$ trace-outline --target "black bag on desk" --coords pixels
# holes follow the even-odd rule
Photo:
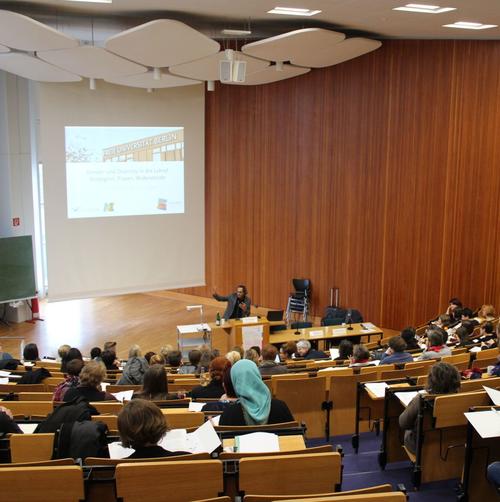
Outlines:
[[[106,434],[108,429],[106,424],[101,422],[87,421],[79,421],[81,422],[66,423],[62,424],[57,437],[53,455],[53,459],[71,458],[76,459],[81,458],[92,457],[109,458],[109,453]]]

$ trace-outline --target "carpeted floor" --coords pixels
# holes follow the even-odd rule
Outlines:
[[[380,468],[378,462],[378,455],[381,437],[371,432],[361,434],[358,454],[354,453],[351,444],[351,435],[333,437],[331,443],[334,447],[338,445],[342,446],[344,455],[343,460],[344,471],[343,476],[342,490],[352,490],[380,484],[391,483],[395,490],[398,484],[405,484],[411,502],[456,502],[458,479],[422,484],[419,491],[414,491],[411,481],[411,462],[400,462],[387,465],[383,472]],[[308,446],[317,446],[325,442],[320,440],[308,440]]]

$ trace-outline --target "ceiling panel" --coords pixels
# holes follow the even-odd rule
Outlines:
[[[0,54],[0,69],[20,76],[31,80],[47,82],[71,82],[82,81],[81,77],[54,66],[35,57],[25,54],[17,53]]]
[[[289,32],[284,34],[247,44],[242,47],[242,51],[246,54],[259,58],[271,61],[291,61],[295,58],[304,58],[312,52],[318,50],[330,50],[337,44],[345,39],[345,34],[320,28],[307,28]]]
[[[260,85],[275,82],[302,75],[309,72],[309,68],[298,67],[284,63],[282,71],[276,70],[276,66],[270,66],[260,71],[246,75],[245,83],[238,83],[234,82],[226,85]]]
[[[79,46],[77,40],[31,18],[14,12],[4,10],[0,10],[0,43],[11,48],[28,51],[37,51],[70,48]]]
[[[38,57],[54,65],[76,74],[89,78],[101,78],[130,75],[134,74],[143,73],[147,71],[146,67],[124,59],[101,48],[90,46],[77,47],[77,48],[53,51],[37,52]]]
[[[220,48],[219,43],[185,24],[176,20],[158,19],[130,29],[111,37],[106,41],[105,46],[108,50],[128,59],[150,67],[167,67],[199,59],[218,52]]]
[[[300,66],[319,68],[338,64],[343,62],[360,56],[375,50],[379,48],[382,44],[380,41],[363,38],[350,38],[339,43],[330,48],[324,48],[320,47],[307,53],[301,53],[291,59],[291,63]]]
[[[219,80],[219,62],[226,58],[224,51],[218,53],[193,62],[177,65],[169,68],[170,72],[177,75],[202,80]],[[255,59],[244,54],[238,51],[234,51],[234,60],[241,60],[247,62],[246,73],[248,74],[263,70],[270,64],[269,62]]]
[[[152,71],[147,71],[149,72],[130,76],[107,78],[105,80],[110,83],[133,87],[156,89],[154,88],[162,88],[175,87],[199,84],[200,82],[196,80],[193,80],[180,77],[163,72],[160,80],[155,80]]]

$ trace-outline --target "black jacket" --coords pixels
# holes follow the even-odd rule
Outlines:
[[[212,380],[207,386],[198,386],[193,388],[191,392],[191,398],[195,399],[212,398],[220,398],[225,392],[221,381],[216,380]]]
[[[293,416],[285,402],[277,399],[272,399],[270,413],[267,423],[270,424],[289,422],[294,420]],[[240,426],[248,425],[245,422],[241,403],[237,402],[236,403],[226,408],[222,414],[220,420],[219,425]]]

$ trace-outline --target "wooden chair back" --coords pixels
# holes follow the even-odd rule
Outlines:
[[[468,368],[469,368],[471,355],[468,351],[467,353],[457,354],[458,355],[445,356],[441,358],[441,361],[451,364],[456,367],[460,372]]]
[[[44,384],[21,384],[10,383],[6,384],[0,384],[0,393],[5,394],[9,393],[30,392],[45,392],[46,389]]]
[[[64,459],[60,459],[40,461],[28,462],[12,463],[8,463],[4,464],[0,463],[0,469],[6,467],[45,467],[69,465],[75,465],[75,460],[72,458],[66,458]]]
[[[123,499],[123,502],[143,502],[145,496],[153,486],[156,493],[167,494],[169,502],[184,502],[188,500],[192,500],[217,497],[223,490],[223,475],[222,462],[218,460],[205,460],[195,461],[153,462],[127,463],[117,465],[115,470],[117,496]]]
[[[109,432],[117,432],[118,428],[117,427],[117,415],[95,415],[91,417],[91,420],[97,422],[101,422],[107,425]]]
[[[381,493],[353,495],[344,495],[341,491],[338,495],[325,497],[313,498],[314,502],[407,502],[406,494],[402,492]],[[286,502],[309,502],[311,498],[295,498],[293,499],[286,499]]]
[[[18,395],[18,400],[21,401],[52,401],[53,399],[53,393],[49,392],[19,392]]]
[[[12,434],[10,437],[10,441],[11,461],[14,463],[22,463],[48,461],[52,459],[54,437],[54,433],[41,433],[39,434]]]
[[[322,410],[323,404],[326,400],[326,383],[325,378],[317,377],[313,378],[289,379],[277,379],[274,381],[276,398],[285,402],[288,406],[293,416],[296,421],[305,423],[307,430],[306,434],[308,438],[325,437],[326,415],[329,411]]]
[[[152,462],[165,462],[167,458],[169,462],[178,461],[205,460],[210,460],[211,458],[210,454],[206,453],[196,453],[198,454],[183,455],[179,455],[163,458],[127,459],[129,458],[121,459],[116,459],[92,457],[85,458],[84,465],[89,466],[114,465],[129,463]]]
[[[190,392],[189,391],[202,384],[201,383],[200,381],[192,382],[186,382],[185,384],[184,380],[176,380],[175,383],[169,383],[168,386],[168,391],[174,393],[182,391]]]
[[[7,501],[49,500],[53,502],[79,502],[85,498],[82,468],[78,466],[49,466],[47,467],[9,467],[0,469],[1,499]]]
[[[468,411],[471,406],[485,406],[491,402],[486,392],[482,392],[469,392],[447,395],[437,396],[434,401],[433,415],[435,419],[435,428],[441,428],[466,425],[467,422],[464,413]]]
[[[116,401],[100,401],[96,402],[91,402],[90,405],[94,407],[101,414],[117,414],[121,411],[123,407],[123,403]]]
[[[472,365],[473,367],[477,367],[481,369],[486,369],[488,366],[495,365],[498,359],[500,353],[498,348],[494,348],[490,349],[482,350],[475,354],[475,359]]]
[[[352,495],[357,495],[373,493],[391,493],[393,490],[391,483],[374,486],[360,489],[347,491],[318,494],[308,494],[307,497],[312,499],[324,497],[334,497]],[[270,502],[288,499],[294,496],[288,495],[245,495],[243,502]]]
[[[428,366],[416,366],[410,369],[405,368],[400,370],[384,371],[380,373],[380,380],[398,379],[402,378],[419,376],[423,375],[427,375],[428,371]]]
[[[273,424],[269,424],[250,426],[216,426],[215,429],[217,432],[232,431],[243,433],[249,431],[268,431],[291,428],[300,426],[298,421],[292,421],[286,422]]]
[[[436,360],[432,359],[428,360],[418,361],[409,362],[405,364],[404,369],[410,370],[416,367],[420,368],[422,367],[426,367],[428,372],[430,366],[431,366],[436,363]]]
[[[59,384],[64,382],[64,377],[47,377],[41,382],[45,385],[59,385]]]
[[[341,457],[339,453],[330,452],[326,453],[268,456],[264,456],[249,458],[244,458],[239,461],[239,490],[244,493],[261,494],[274,494],[278,495],[289,494],[326,493],[336,491],[336,487],[341,481]],[[286,472],[286,482],[283,481],[282,474]],[[304,475],[304,473],[314,473],[314,475]]]
[[[172,429],[176,429],[180,428],[182,429],[201,426],[204,422],[204,412],[192,412],[187,410],[187,408],[162,408],[161,411],[166,417],[167,422],[168,426]]]
[[[277,452],[259,453],[247,453],[227,452],[223,452],[219,454],[218,458],[221,460],[235,460],[245,458],[259,457],[266,456],[266,457],[271,456],[294,455],[312,454],[333,452],[333,448],[331,444],[325,444],[325,445],[303,449],[298,449],[294,450]]]
[[[53,405],[51,401],[2,401],[2,406],[9,409],[13,415],[28,417],[35,416],[33,415],[45,417],[53,411]]]
[[[232,498],[227,496],[221,496],[223,497],[219,497],[213,498],[200,500],[194,501],[192,502],[232,502]]]

